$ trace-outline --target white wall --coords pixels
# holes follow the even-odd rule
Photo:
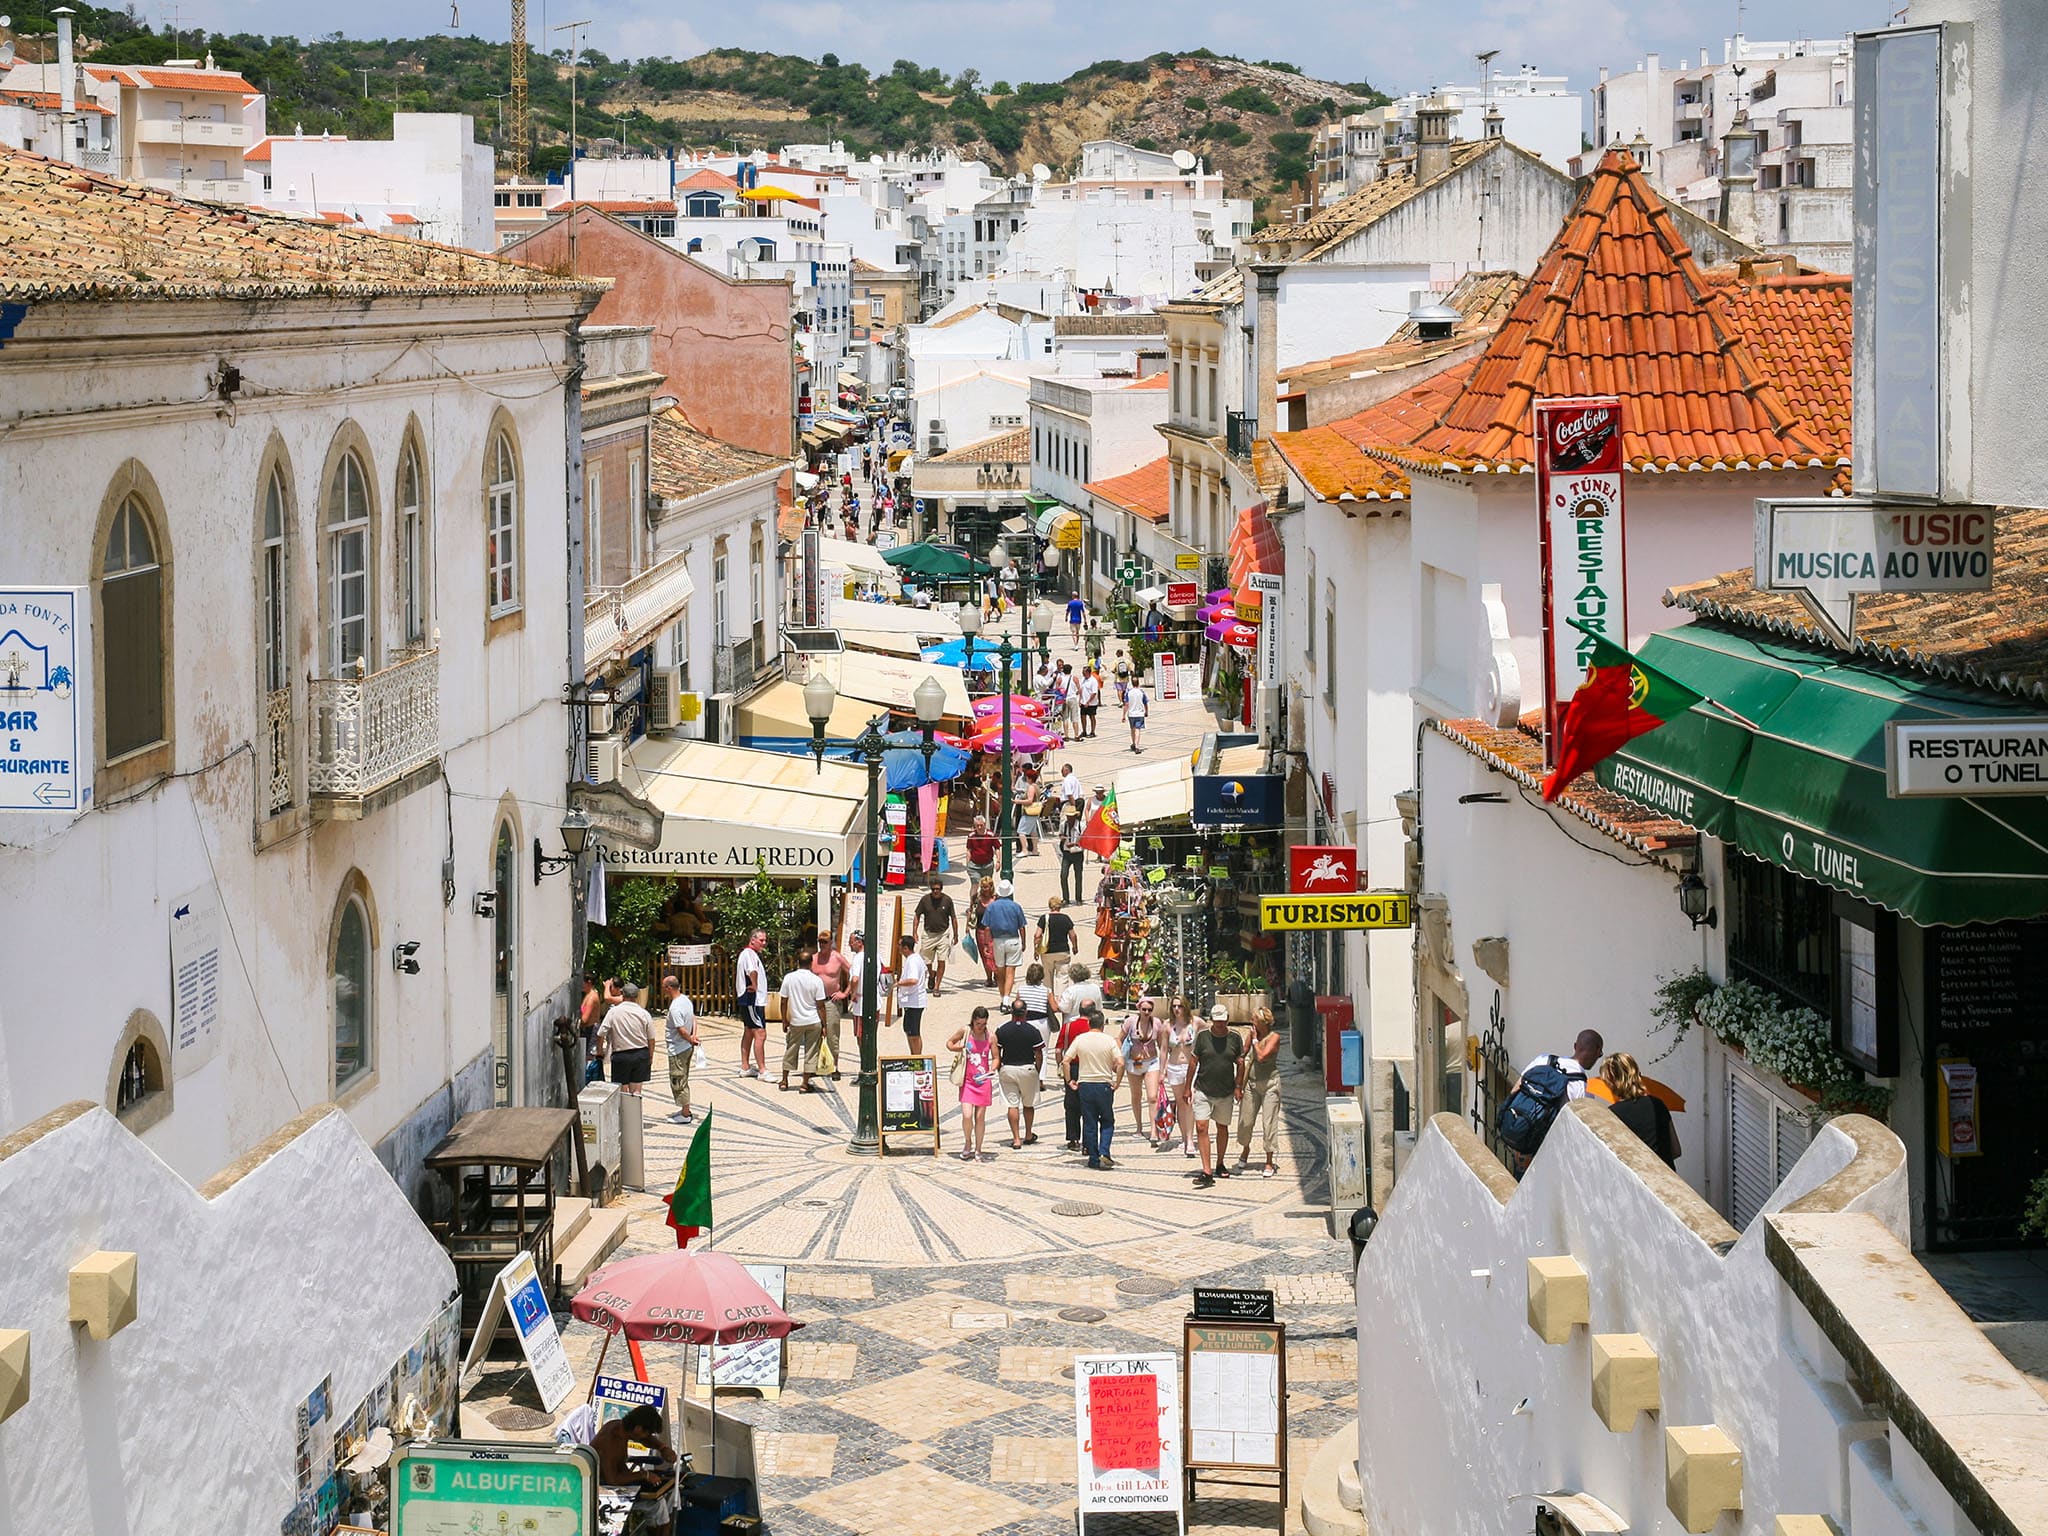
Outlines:
[[[494,927],[471,913],[473,893],[492,888],[495,829],[509,813],[515,850],[554,839],[567,763],[568,580],[564,389],[571,301],[518,299],[496,313],[490,301],[273,304],[259,311],[203,304],[39,309],[14,335],[0,380],[0,415],[40,422],[0,443],[0,500],[18,531],[9,576],[23,582],[84,586],[95,568],[97,514],[121,465],[139,461],[156,485],[171,564],[173,777],[63,823],[13,816],[0,836],[0,970],[14,979],[0,1003],[0,1130],[75,1098],[110,1104],[119,1043],[134,1009],[172,1026],[167,927],[174,905],[194,890],[217,888],[224,918],[219,1054],[173,1081],[172,1111],[143,1134],[148,1146],[186,1177],[202,1178],[332,1092],[330,934],[344,882],[357,871],[370,895],[375,1072],[344,1095],[343,1108],[373,1142],[404,1131],[390,1154],[400,1169],[489,1083]],[[434,534],[432,619],[440,632],[440,737],[444,775],[359,821],[275,823],[259,849],[256,764],[265,749],[258,643],[257,543],[268,449],[281,447],[297,522],[291,552],[299,807],[310,722],[303,679],[321,652],[315,535],[327,456],[344,421],[360,428],[377,512],[380,658],[395,624],[391,508],[405,430],[418,430]],[[523,460],[523,609],[486,634],[482,470],[493,419],[510,422]],[[537,1029],[571,967],[568,880],[516,881],[518,1012]],[[183,339],[201,333],[221,338],[243,370],[245,393],[233,412],[158,403],[209,399],[214,358]],[[394,974],[390,946],[418,939],[419,975]],[[442,857],[453,857],[453,900],[443,902]]]
[[[483,251],[495,248],[492,206],[494,151],[476,140],[473,120],[464,114],[397,113],[393,119],[393,138],[382,141],[279,137],[271,145],[271,187],[262,197],[266,206],[291,211],[341,211],[374,226],[392,212],[410,213],[422,221],[421,238]]]
[[[295,1408],[330,1376],[336,1414],[350,1413],[430,1325],[455,1287],[453,1268],[344,1115],[322,1115],[230,1186],[207,1198],[181,1180],[103,1110],[92,1110],[0,1156],[0,1219],[9,1235],[7,1261],[0,1265],[0,1316],[31,1335],[31,1397],[0,1429],[0,1531],[273,1531],[295,1502]],[[137,1319],[103,1342],[69,1323],[68,1270],[101,1249],[137,1254]]]
[[[1627,1517],[1629,1531],[1659,1536],[1681,1529],[1665,1505],[1665,1427],[1718,1424],[1742,1451],[1744,1511],[1713,1526],[1723,1536],[1762,1536],[1780,1513],[1829,1512],[1816,1496],[1852,1459],[1843,1426],[1830,1418],[1809,1376],[1781,1356],[1797,1305],[1766,1258],[1766,1224],[1758,1220],[1724,1256],[1709,1245],[1728,1229],[1675,1184],[1650,1185],[1577,1115],[1561,1115],[1523,1182],[1498,1198],[1432,1124],[1367,1247],[1357,1276],[1360,1464],[1367,1527],[1376,1532],[1486,1536],[1531,1525],[1530,1494],[1581,1489]],[[1662,1409],[1621,1434],[1608,1431],[1591,1408],[1590,1333],[1643,1333],[1658,1353]],[[1590,1273],[1592,1323],[1562,1345],[1546,1345],[1527,1325],[1527,1257],[1572,1254]],[[1772,1199],[1775,1211],[1849,1165],[1856,1145],[1838,1128],[1825,1129]],[[1854,1201],[1904,1239],[1903,1162]],[[1497,1181],[1505,1174],[1476,1148]]]
[[[1437,269],[1426,261],[1365,267],[1319,263],[1287,267],[1280,276],[1278,295],[1277,367],[1281,375],[1300,364],[1384,344],[1409,316],[1414,292],[1429,289]],[[1261,402],[1265,420],[1276,420],[1268,402]]]
[[[916,453],[921,460],[927,457],[933,422],[941,423],[947,452],[1029,423],[1029,379],[1023,364],[1000,365],[973,361],[957,362],[912,357],[913,394],[910,406]]]
[[[753,634],[749,565],[755,529],[762,533],[764,622],[770,659],[777,653],[785,604],[781,590],[781,570],[777,557],[775,474],[759,480],[745,480],[693,497],[687,504],[658,511],[654,537],[654,556],[658,560],[683,551],[693,588],[685,613],[689,671],[688,690],[710,695],[714,690],[714,629],[715,547],[721,536],[728,542],[728,643],[737,644]],[[677,663],[673,628],[656,637],[656,665],[665,666]]]

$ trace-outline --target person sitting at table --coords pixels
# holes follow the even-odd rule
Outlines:
[[[677,1455],[665,1439],[663,1418],[658,1408],[641,1404],[619,1418],[605,1422],[588,1442],[599,1461],[600,1482],[605,1485],[638,1490],[631,1528],[663,1529],[663,1522],[673,1516],[673,1501],[664,1490],[673,1491]],[[637,1443],[655,1452],[655,1464],[636,1464],[630,1454],[630,1445]]]

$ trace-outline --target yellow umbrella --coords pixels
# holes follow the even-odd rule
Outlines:
[[[761,186],[742,191],[739,195],[743,200],[760,201],[785,200],[801,200],[799,194],[777,186]]]

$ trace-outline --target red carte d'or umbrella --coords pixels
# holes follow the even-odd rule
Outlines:
[[[714,1250],[682,1250],[639,1255],[599,1268],[570,1303],[573,1316],[635,1341],[729,1343],[781,1337],[804,1325],[783,1311],[737,1260]]]

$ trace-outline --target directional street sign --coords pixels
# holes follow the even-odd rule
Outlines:
[[[79,655],[84,648],[78,622],[83,606],[78,588],[22,587],[0,589],[0,811],[78,812],[90,787],[80,765],[80,700]]]

